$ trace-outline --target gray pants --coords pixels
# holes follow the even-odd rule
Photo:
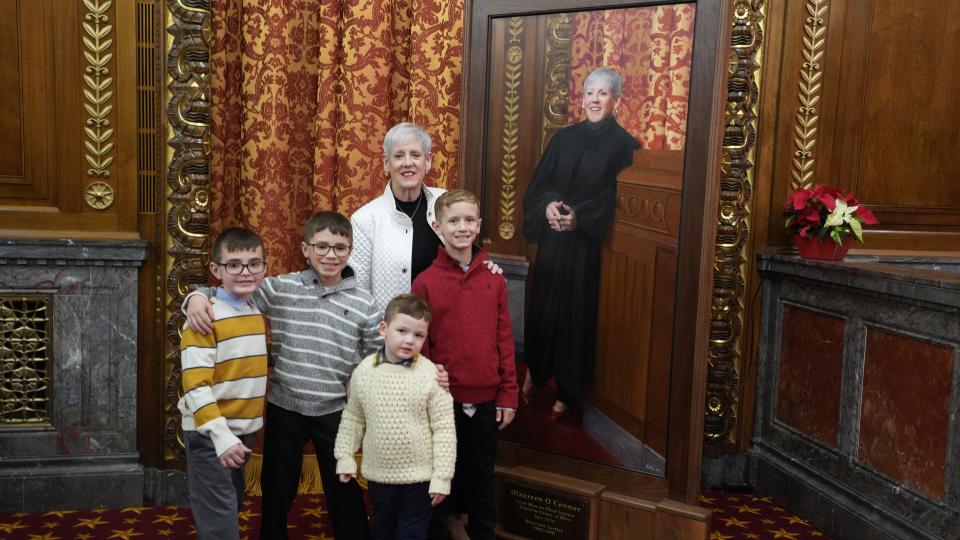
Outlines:
[[[229,469],[221,466],[211,439],[194,431],[184,431],[187,462],[187,477],[191,509],[194,517],[198,539],[205,540],[221,539],[226,540],[239,540],[238,512],[244,496],[245,484],[243,469]],[[256,433],[239,437],[244,445],[249,447],[254,443]]]

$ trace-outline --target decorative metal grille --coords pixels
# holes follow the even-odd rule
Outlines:
[[[39,296],[19,296],[15,297],[0,297],[0,426],[20,426],[34,424],[49,424],[50,382],[50,356],[49,331],[52,327],[49,315],[49,297]]]

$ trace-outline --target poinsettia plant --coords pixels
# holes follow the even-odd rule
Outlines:
[[[787,199],[783,213],[786,220],[787,231],[808,239],[815,238],[822,244],[828,235],[836,244],[842,244],[844,237],[853,236],[863,244],[862,231],[863,225],[871,225],[879,223],[870,210],[859,202],[853,192],[845,192],[835,187],[824,185],[816,185],[812,188],[798,187]]]

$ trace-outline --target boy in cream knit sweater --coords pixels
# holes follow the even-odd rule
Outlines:
[[[374,539],[426,539],[433,507],[440,503],[449,492],[456,462],[456,440],[452,397],[437,384],[436,365],[418,354],[426,338],[431,316],[430,309],[422,299],[412,294],[401,294],[388,303],[379,330],[384,339],[384,347],[363,360],[354,371],[349,386],[349,399],[342,416],[334,449],[340,481],[348,482],[358,474],[354,453],[363,445],[362,473],[367,479],[370,498],[374,510],[372,525]]]

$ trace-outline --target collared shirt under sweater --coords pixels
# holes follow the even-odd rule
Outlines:
[[[270,378],[269,402],[287,410],[310,416],[321,416],[342,410],[346,404],[346,384],[354,369],[365,356],[375,351],[383,342],[378,330],[380,313],[371,294],[358,286],[351,269],[344,269],[342,282],[326,288],[312,269],[266,278],[253,296],[254,303],[267,318],[271,332],[271,355],[274,365]],[[192,294],[203,293],[209,296],[213,289],[201,289]]]

